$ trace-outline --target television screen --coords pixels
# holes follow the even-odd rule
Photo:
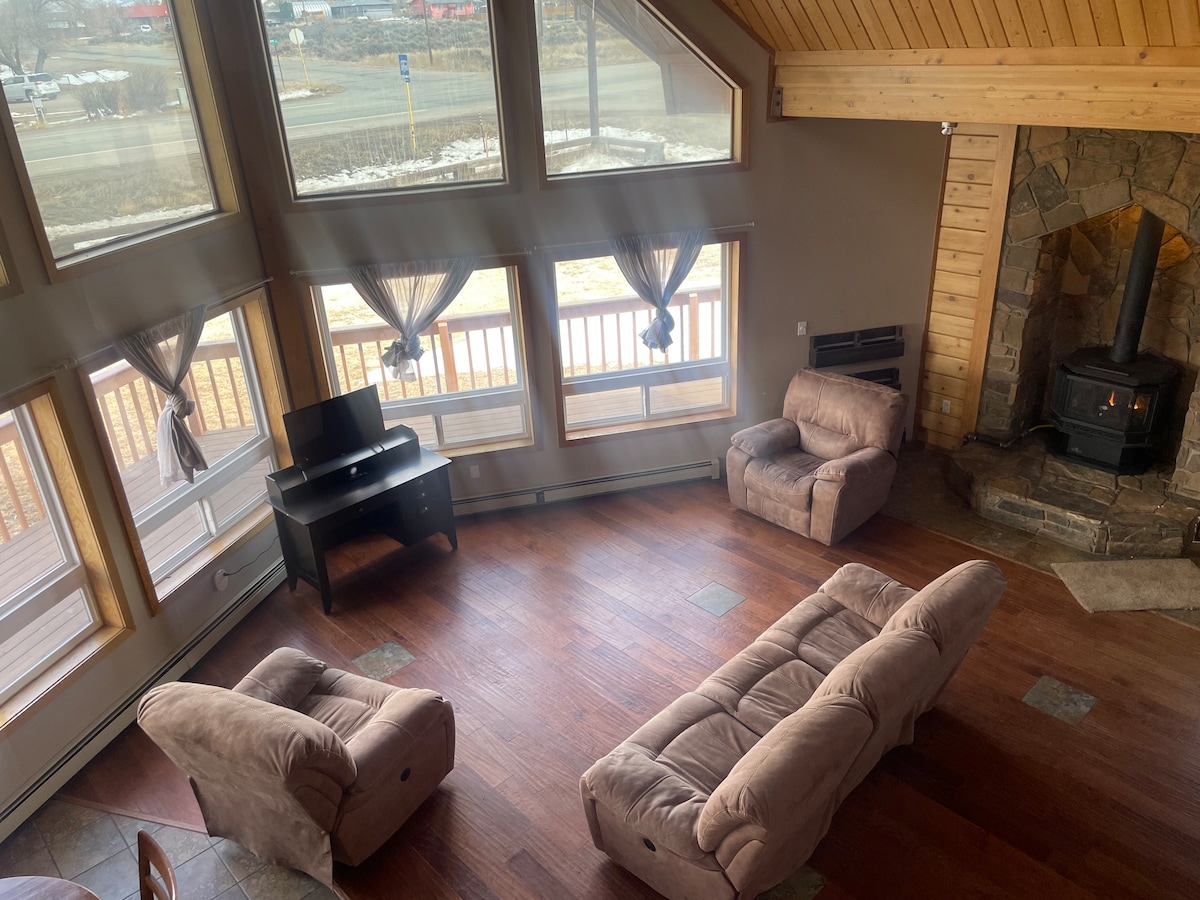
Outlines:
[[[315,466],[382,441],[385,433],[382,411],[376,385],[369,386],[283,415],[289,445],[295,464],[304,468]]]

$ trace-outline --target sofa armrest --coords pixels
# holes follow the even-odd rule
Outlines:
[[[357,768],[357,777],[349,792],[354,794],[375,791],[394,774],[398,777],[401,772],[412,764],[413,749],[427,741],[426,735],[432,728],[448,732],[445,738],[451,757],[446,770],[453,766],[454,730],[452,707],[441,695],[430,689],[398,689],[385,701],[370,722],[356,733],[347,743],[347,748]]]
[[[886,479],[890,483],[895,471],[895,460],[887,451],[872,447],[866,447],[843,457],[829,460],[816,469],[813,474],[818,480],[848,484],[862,483],[877,479]]]
[[[592,765],[581,777],[581,790],[585,803],[591,798],[604,806],[633,832],[685,859],[698,860],[705,855],[696,842],[696,820],[702,809],[706,798],[689,782],[656,759],[650,749],[626,742]],[[593,838],[599,834],[593,822]]]
[[[849,563],[844,565],[820,587],[819,591],[849,610],[865,618],[878,628],[882,629],[896,612],[917,592],[871,567],[858,563]]]
[[[326,669],[326,664],[291,647],[283,647],[274,651],[255,666],[232,690],[238,693],[293,710],[310,692]]]
[[[811,702],[775,725],[735,766],[707,800],[696,827],[700,849],[714,853],[723,864],[735,858],[744,845],[753,841],[785,844],[800,843],[815,845],[824,832],[833,809],[837,806],[843,779],[874,729],[871,717],[859,702],[847,697],[830,697],[818,702]]]
[[[798,445],[800,441],[800,429],[792,419],[777,418],[741,430],[732,435],[731,444],[752,457],[768,457]]]

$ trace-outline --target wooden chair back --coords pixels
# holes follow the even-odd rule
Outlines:
[[[138,831],[138,842],[139,882],[140,900],[177,900],[177,887],[175,871],[164,850],[152,836],[144,831]]]

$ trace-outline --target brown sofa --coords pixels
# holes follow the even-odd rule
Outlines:
[[[702,900],[752,898],[786,878],[806,860],[825,833],[840,803],[891,747],[912,741],[914,720],[932,705],[990,616],[1007,584],[997,565],[975,560],[954,568],[917,592],[860,563],[846,565],[692,692],[683,695],[588,770],[580,779],[583,804],[595,846],[667,898]]]
[[[453,706],[433,690],[401,688],[330,667],[290,647],[275,650],[232,689],[203,684],[174,682],[156,686],[140,700],[138,724],[189,777],[210,834],[235,840],[264,860],[299,869],[332,886],[332,860],[356,866],[382,845],[433,791],[453,767],[455,747]]]
[[[886,501],[896,469],[896,460],[902,437],[908,398],[895,389],[843,375],[803,370],[794,375],[786,391],[782,417],[743,429],[733,435],[727,457],[727,484],[732,504],[768,521],[828,545],[834,544],[877,512]]]

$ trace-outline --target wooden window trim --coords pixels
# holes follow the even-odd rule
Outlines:
[[[657,166],[550,175],[547,170],[545,146],[545,125],[542,106],[541,68],[535,58],[530,60],[536,151],[539,184],[542,189],[557,189],[568,188],[598,178],[607,183],[635,182],[646,177],[657,179],[676,176],[692,177],[749,170],[748,147],[749,118],[744,79],[732,75],[734,67],[685,28],[677,24],[680,16],[669,3],[662,0],[629,0],[642,8],[677,39],[716,77],[731,89],[731,142],[729,159],[703,162],[667,164]],[[530,16],[528,41],[536,54],[538,46],[534,20]]]
[[[245,221],[244,191],[234,159],[231,139],[232,129],[228,111],[216,84],[210,58],[215,58],[215,36],[209,21],[199,13],[200,0],[170,0],[170,8],[181,51],[181,67],[196,120],[198,141],[207,163],[215,208],[211,212],[59,258],[54,255],[11,116],[0,116],[0,130],[8,144],[34,233],[51,283],[61,283],[206,233],[223,230]]]
[[[99,661],[115,650],[133,631],[133,622],[127,597],[121,585],[109,545],[100,527],[100,516],[75,437],[68,425],[57,380],[49,378],[0,400],[0,411],[26,405],[41,442],[47,465],[56,484],[68,526],[72,534],[101,622],[100,628],[80,641],[58,661],[0,706],[0,739],[32,712],[42,708],[65,689],[80,679]]]
[[[87,366],[79,366],[79,378],[86,397],[97,443],[101,446],[105,465],[150,615],[158,615],[171,595],[198,575],[204,567],[222,554],[242,545],[265,527],[271,519],[268,509],[249,516],[241,523],[215,539],[160,584],[168,586],[165,590],[155,585],[138,534],[132,509],[122,485],[114,449],[107,437],[90,378],[91,372],[117,360],[116,350],[111,349],[92,358]],[[280,466],[291,464],[282,420],[285,393],[279,352],[269,322],[266,289],[259,287],[213,305],[208,311],[207,319],[240,308],[243,313],[266,420],[264,426]]]
[[[518,373],[518,386],[510,389],[514,394],[519,389],[526,405],[529,435],[521,437],[506,436],[486,444],[454,445],[435,450],[440,455],[455,458],[480,454],[540,448],[537,405],[532,387],[533,375],[529,355],[533,345],[532,316],[526,308],[530,282],[525,256],[505,256],[484,258],[485,268],[508,269],[510,276],[510,292],[517,294],[512,300],[514,336],[520,336],[522,369]],[[320,397],[324,400],[333,397],[333,361],[327,353],[326,333],[323,327],[324,317],[320,307],[321,302],[316,289],[325,285],[346,284],[344,276],[331,274],[301,276],[307,286],[310,300],[304,308],[305,323],[311,347],[317,348],[316,370]],[[426,407],[432,408],[453,402],[455,396],[437,395],[424,402]]]
[[[568,430],[566,423],[565,397],[572,393],[584,393],[588,389],[578,390],[564,389],[562,353],[559,324],[557,286],[552,286],[548,293],[549,314],[558,442],[561,448],[571,447],[598,440],[626,438],[682,427],[697,427],[739,418],[739,399],[740,317],[745,288],[744,282],[748,237],[747,233],[713,229],[706,239],[706,243],[732,244],[734,248],[730,254],[728,280],[729,292],[727,364],[729,371],[728,408],[620,423]],[[606,243],[586,244],[586,253],[555,256],[549,260],[550,273],[548,277],[553,279],[553,264],[558,261],[612,255]],[[660,381],[668,369],[646,367],[643,371],[649,379]],[[623,372],[618,378],[629,379]]]

